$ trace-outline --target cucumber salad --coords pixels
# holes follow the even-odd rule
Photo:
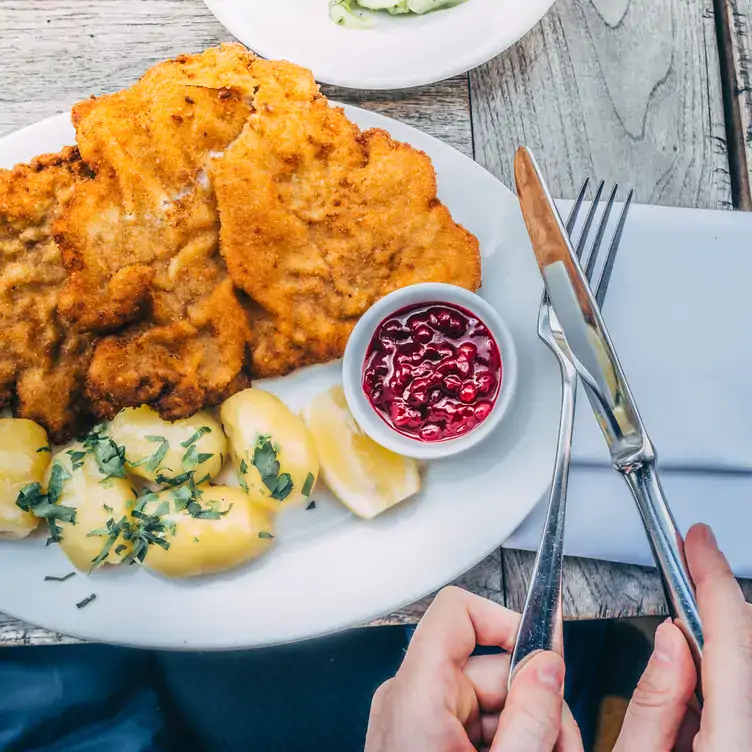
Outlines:
[[[340,25],[352,28],[370,28],[373,24],[372,17],[365,11],[386,11],[393,15],[416,14],[424,14],[435,10],[455,6],[467,0],[329,0],[329,13],[331,20]]]

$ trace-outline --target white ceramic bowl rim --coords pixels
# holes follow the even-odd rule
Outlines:
[[[441,283],[420,283],[394,291],[373,305],[361,318],[348,340],[343,362],[343,383],[348,406],[361,429],[377,443],[399,454],[420,459],[434,459],[450,456],[470,449],[491,433],[499,424],[508,409],[516,390],[517,376],[517,357],[512,337],[497,311],[479,295],[454,285]],[[408,307],[429,303],[457,305],[475,315],[487,326],[498,346],[502,363],[502,381],[492,410],[487,418],[466,434],[440,442],[424,442],[398,432],[379,416],[362,388],[362,372],[368,347],[377,328],[390,315]]]

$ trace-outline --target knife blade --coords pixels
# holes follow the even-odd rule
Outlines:
[[[648,435],[602,316],[535,159],[529,149],[520,146],[515,156],[514,171],[518,197],[534,253],[552,305],[566,337],[570,358],[582,381],[588,398],[609,449],[612,465],[624,477],[638,506],[663,583],[670,612],[687,638],[699,671],[703,642],[702,628],[691,579],[684,556],[683,540],[669,507],[655,469],[656,451]]]

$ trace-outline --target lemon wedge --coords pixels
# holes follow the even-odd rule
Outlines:
[[[313,399],[304,412],[304,419],[314,439],[318,452],[324,481],[341,502],[355,514],[363,518],[370,519],[418,492],[421,487],[417,461],[396,454],[382,447],[362,432],[349,411],[342,388],[337,386]]]

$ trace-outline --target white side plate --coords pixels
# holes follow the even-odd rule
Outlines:
[[[345,28],[334,24],[328,17],[328,0],[205,0],[208,7],[221,23],[241,41],[262,56],[273,59],[287,59],[311,69],[320,81],[352,88],[371,89],[399,89],[431,83],[468,71],[504,51],[530,30],[553,4],[553,0],[469,0],[460,6],[419,16],[390,16],[385,13],[377,13],[375,27],[367,30]]]
[[[315,491],[316,510],[292,509],[280,519],[278,545],[270,555],[246,567],[222,575],[187,581],[169,581],[132,567],[77,576],[63,583],[43,582],[44,575],[64,575],[72,568],[57,546],[44,547],[44,537],[18,542],[0,541],[0,611],[53,630],[91,640],[157,648],[214,649],[259,646],[315,636],[361,623],[404,606],[459,576],[498,546],[520,523],[547,491],[554,456],[560,392],[558,371],[554,361],[536,336],[536,320],[542,285],[515,197],[507,188],[470,159],[437,140],[396,121],[349,106],[346,114],[362,128],[380,127],[430,154],[437,170],[440,195],[456,219],[479,237],[483,255],[483,295],[503,315],[518,348],[519,384],[516,399],[501,427],[473,451],[425,468],[422,494],[372,522],[359,521],[321,490]],[[0,166],[8,166],[75,141],[68,115],[63,113],[0,140]],[[295,409],[301,409],[313,395],[339,380],[339,363],[307,369],[282,379],[256,384],[277,393]],[[79,611],[74,603],[94,592],[99,598]]]

